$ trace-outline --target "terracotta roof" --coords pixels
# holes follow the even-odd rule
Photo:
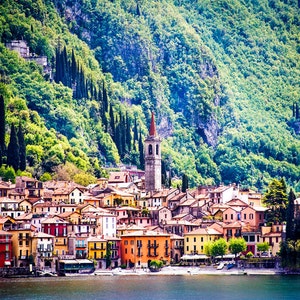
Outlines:
[[[202,228],[196,229],[190,232],[185,234],[186,235],[193,235],[197,234],[202,235],[223,235],[223,234],[213,228],[208,227],[206,228]]]
[[[168,237],[171,235],[169,234],[168,234],[156,231],[148,230],[141,230],[143,231],[138,230],[140,231],[136,231],[128,233],[127,233],[121,236],[122,237],[139,236],[164,236]]]

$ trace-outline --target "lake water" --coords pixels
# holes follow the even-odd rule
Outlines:
[[[200,299],[213,300],[217,299],[228,300],[240,300],[244,299],[265,300],[289,299],[294,300],[300,299],[300,276],[292,276],[262,275],[258,276],[228,275],[224,276],[220,275],[215,276],[211,275],[175,276],[161,276],[102,276],[68,277],[34,278],[12,279],[0,279],[0,299],[32,299],[52,299],[50,300],[83,299],[89,300],[96,299],[141,299],[146,300],[151,299],[179,299],[183,300],[192,299]]]

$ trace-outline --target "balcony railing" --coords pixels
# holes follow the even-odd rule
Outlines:
[[[151,257],[157,257],[160,256],[156,253],[152,253],[151,255],[151,253],[146,256]]]
[[[47,248],[43,248],[41,247],[37,249],[39,250],[37,251],[42,252],[52,252],[53,251],[53,247]]]
[[[91,250],[106,250],[106,248],[102,247],[95,246],[97,247],[93,246],[92,245]]]
[[[155,249],[159,247],[159,244],[151,243],[153,244],[148,244],[147,247],[150,248],[154,248]]]
[[[174,249],[180,249],[178,250],[183,249],[184,246],[182,245],[176,245],[175,244]]]
[[[0,243],[4,243],[7,244],[11,243],[11,240],[4,239],[0,239]]]

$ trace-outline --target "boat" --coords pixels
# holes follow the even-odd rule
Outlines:
[[[57,273],[49,271],[45,271],[45,270],[43,271],[38,271],[37,274],[39,277],[54,277],[58,276]]]
[[[97,276],[112,276],[114,275],[112,271],[110,270],[95,270],[93,274]]]
[[[237,265],[234,263],[230,263],[228,264],[227,265],[227,269],[229,270],[235,267]]]

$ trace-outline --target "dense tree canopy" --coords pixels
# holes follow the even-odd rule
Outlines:
[[[282,176],[297,193],[300,189],[299,176],[300,156],[299,125],[300,73],[299,9],[295,1],[231,1],[199,1],[177,0],[141,1],[131,0],[109,1],[52,1],[13,1],[3,0],[0,5],[0,116],[5,115],[6,127],[1,119],[0,132],[1,149],[8,145],[10,124],[18,125],[21,120],[26,148],[27,170],[39,177],[45,172],[53,173],[55,168],[68,162],[93,176],[102,173],[101,166],[121,163],[136,164],[143,169],[143,145],[152,109],[156,114],[158,132],[163,137],[162,152],[168,170],[174,175],[186,174],[191,187],[198,184],[235,183],[263,190],[272,177]],[[5,43],[18,39],[26,41],[33,56],[46,55],[51,72],[47,72],[31,60],[24,60],[4,47]]]

